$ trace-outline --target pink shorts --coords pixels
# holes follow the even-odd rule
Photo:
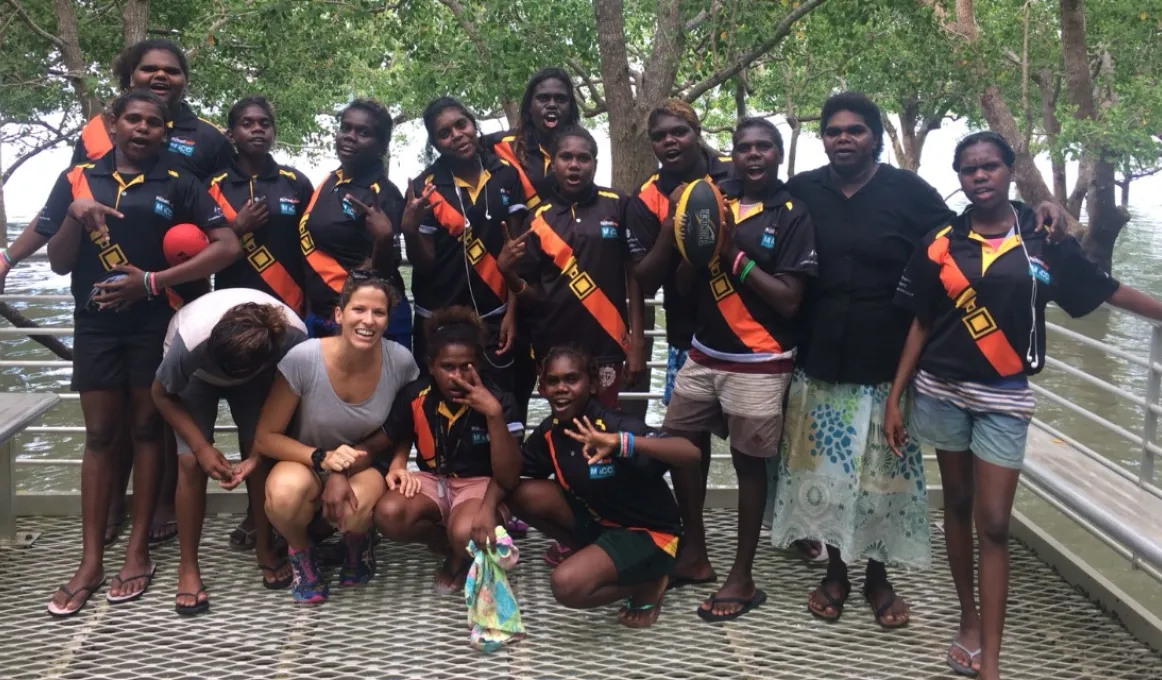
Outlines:
[[[419,477],[421,484],[420,493],[434,502],[440,510],[442,524],[447,525],[452,510],[463,502],[476,499],[484,499],[491,477],[442,477],[429,472],[419,471],[412,473]]]

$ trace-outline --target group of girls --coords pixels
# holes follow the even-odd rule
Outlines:
[[[490,544],[497,526],[519,515],[559,543],[549,552],[553,594],[566,607],[591,607],[624,600],[618,620],[633,627],[653,624],[667,588],[716,582],[702,521],[711,433],[728,439],[739,482],[738,550],[725,581],[695,612],[706,621],[734,620],[764,603],[751,571],[764,518],[774,544],[828,568],[806,603],[812,615],[836,621],[851,591],[846,559],[868,559],[862,593],[880,627],[906,626],[910,609],[887,579],[887,563],[929,567],[927,504],[919,442],[936,447],[945,482],[946,538],[963,616],[946,658],[956,673],[996,679],[1007,586],[1007,528],[1033,406],[1026,378],[1044,365],[1044,306],[1051,300],[1078,316],[1105,302],[1162,320],[1162,304],[1106,276],[1083,256],[1056,205],[1031,208],[1009,200],[1014,154],[1001,136],[979,132],[960,141],[952,163],[971,206],[956,217],[921,178],[881,163],[881,113],[865,96],[845,92],[825,102],[820,125],[828,165],[782,182],[782,137],[764,118],[739,121],[729,157],[706,147],[696,113],[676,99],[650,113],[647,132],[660,167],[632,197],[594,185],[598,145],[581,126],[570,77],[546,68],[529,80],[517,130],[482,138],[474,116],[455,99],[437,98],[424,111],[423,122],[438,159],[399,194],[382,165],[393,126],[389,111],[372,100],[354,100],[339,114],[335,145],[340,166],[314,191],[301,173],[272,160],[275,113],[262,97],[243,99],[230,110],[225,137],[191,115],[182,100],[189,73],[179,48],[155,39],[130,48],[117,66],[125,93],[85,129],[73,167],[63,173],[35,224],[0,256],[0,277],[46,242],[54,271],[71,273],[77,326],[73,383],[85,416],[83,562],[47,605],[54,616],[72,616],[105,583],[104,532],[121,459],[133,454],[135,521],[124,563],[105,595],[114,604],[139,598],[154,578],[148,536],[166,459],[163,420],[176,434],[181,559],[176,611],[195,615],[211,606],[197,558],[208,477],[228,489],[247,482],[257,563],[265,588],[291,588],[295,601],[316,604],[329,598],[321,542],[331,524],[342,531],[339,586],[363,584],[374,576],[376,536],[423,544],[446,557],[432,584],[442,594],[463,588],[466,543]],[[671,208],[676,191],[696,178],[714,182],[726,197],[728,217],[720,255],[708,268],[695,269],[676,255]],[[619,386],[644,372],[643,297],[664,287],[668,343],[665,422],[660,431],[617,409]],[[205,229],[211,246],[179,265],[165,262],[160,239],[171,226],[186,221]],[[238,428],[243,461],[232,464],[214,445],[214,420],[223,397]],[[537,381],[552,414],[526,436],[527,402]],[[981,544],[980,609],[974,599],[971,526],[975,518]],[[399,267],[403,241],[413,266],[410,306]]]

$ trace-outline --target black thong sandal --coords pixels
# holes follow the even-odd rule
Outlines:
[[[56,618],[67,618],[75,615],[83,609],[98,589],[107,583],[103,575],[100,579],[90,584],[84,585],[79,588],[75,591],[70,591],[64,584],[58,588],[58,592],[64,593],[67,597],[64,607],[56,607],[50,599],[47,608],[48,613]],[[68,603],[72,601],[77,594],[82,592],[86,594],[76,607],[72,609],[67,608]]]
[[[892,624],[884,622],[883,617],[897,600],[900,600],[889,581],[884,581],[872,584],[864,584],[863,593],[865,598],[873,612],[876,623],[885,630],[897,629],[908,625],[910,621],[910,610],[907,614],[907,618],[900,622]],[[877,590],[886,588],[890,595],[884,603],[877,607],[871,597]]]
[[[204,584],[200,584],[198,591],[194,593],[182,592],[177,593],[175,600],[175,610],[178,615],[187,616],[194,616],[208,611],[210,607],[210,603],[208,597],[204,600],[198,599],[201,595],[207,593]],[[195,604],[191,605],[183,605],[176,602],[176,598],[181,598],[184,597],[193,597]]]
[[[704,609],[700,605],[696,610],[697,615],[706,622],[724,622],[734,620],[742,616],[763,604],[767,598],[765,592],[756,588],[751,598],[725,597],[720,597],[716,594],[710,595],[707,601],[710,606]],[[742,604],[741,608],[736,611],[725,614],[716,614],[712,611],[716,605],[721,604]]]
[[[271,590],[279,590],[287,588],[293,581],[294,575],[292,570],[290,574],[282,579],[274,581],[267,581],[265,572],[269,572],[273,575],[277,576],[277,572],[284,564],[288,564],[286,561],[274,566],[264,565],[260,564],[259,569],[263,572],[263,584],[266,589]]]
[[[808,611],[817,618],[829,622],[838,622],[842,615],[845,604],[850,595],[851,584],[848,579],[825,577],[816,591],[826,600],[826,605],[835,611],[834,616],[829,616],[811,607],[811,598],[808,599]],[[839,584],[843,594],[837,598],[832,596],[828,589],[830,584]]]

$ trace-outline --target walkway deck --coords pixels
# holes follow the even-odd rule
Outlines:
[[[569,611],[553,603],[541,554],[548,543],[536,534],[520,542],[526,558],[513,574],[530,637],[508,651],[484,656],[468,647],[463,602],[430,594],[429,582],[439,560],[418,547],[380,546],[380,576],[361,590],[334,589],[331,602],[319,608],[296,607],[285,592],[263,591],[251,555],[229,551],[224,539],[237,518],[221,516],[208,520],[203,545],[204,576],[213,601],[213,611],[193,620],[179,619],[173,611],[177,555],[176,544],[158,550],[159,576],[144,600],[114,608],[97,596],[82,614],[69,621],[54,621],[43,611],[47,596],[69,575],[78,557],[79,521],[75,518],[23,518],[19,528],[44,531],[34,548],[0,550],[0,676],[7,678],[412,678],[430,680],[441,678],[619,678],[908,679],[953,677],[942,658],[957,621],[956,603],[937,528],[933,548],[936,571],[893,574],[898,589],[909,597],[915,610],[911,627],[892,632],[879,631],[855,594],[841,623],[832,626],[814,620],[805,610],[805,597],[822,572],[761,547],[755,576],[771,597],[766,605],[735,623],[705,625],[692,614],[707,588],[684,589],[668,597],[658,625],[647,631],[631,631],[616,624],[613,607],[590,612]],[[1015,545],[1005,664],[1007,680],[1073,679],[1134,680],[1162,679],[1162,660],[1021,546]],[[724,571],[733,552],[733,514],[718,509],[709,514],[715,563]],[[117,564],[120,550],[114,549],[109,565]]]

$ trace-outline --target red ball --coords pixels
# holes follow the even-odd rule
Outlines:
[[[168,263],[172,266],[185,262],[199,253],[209,245],[209,239],[203,230],[193,224],[185,223],[172,226],[166,232],[163,239],[163,250]]]

